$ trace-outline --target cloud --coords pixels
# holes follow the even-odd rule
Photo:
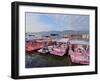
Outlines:
[[[26,13],[26,32],[36,32],[45,31],[56,30],[60,31],[65,30],[89,30],[89,16],[87,15],[83,15],[85,16],[81,15],[66,15],[62,14],[64,15],[58,14],[47,14],[33,13]]]
[[[87,15],[75,15],[71,14],[73,15],[70,14],[68,15],[62,15],[64,16],[60,15],[57,15],[52,18],[55,18],[56,24],[59,26],[64,28],[68,30],[89,30],[89,16]]]
[[[32,13],[26,13],[26,32],[36,32],[45,31],[49,31],[51,29],[49,29],[51,25],[49,25],[45,23],[40,22],[40,16],[36,14],[35,15]]]

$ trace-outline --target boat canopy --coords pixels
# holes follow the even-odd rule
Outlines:
[[[69,38],[61,38],[63,39],[56,40],[56,42],[60,42],[67,43],[69,40]]]
[[[80,44],[85,45],[89,45],[89,41],[81,40],[70,40],[70,43],[73,44]]]

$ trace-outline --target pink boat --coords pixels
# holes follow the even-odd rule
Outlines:
[[[49,52],[51,54],[59,56],[63,56],[65,54],[68,47],[68,43],[69,39],[65,38],[63,38],[55,41],[57,42],[54,44],[52,44],[52,43],[46,46],[45,47],[44,45],[45,49],[41,48],[43,49],[38,50],[38,52],[43,53],[48,53]]]
[[[85,48],[81,46],[83,45],[76,45],[78,46],[75,45],[74,47],[72,46],[69,47],[69,55],[71,59],[71,60],[73,63],[84,64],[89,64],[89,51],[84,49]],[[72,50],[72,48],[73,48],[73,49]]]
[[[57,45],[55,45],[53,46],[51,52],[50,50],[50,54],[61,56],[63,56],[66,52],[66,51],[68,48],[68,43],[69,39],[67,38],[63,38],[55,41],[59,44]]]
[[[25,50],[28,52],[29,52],[43,48],[43,43],[41,42],[34,42],[30,41],[26,43],[25,48],[26,46]]]
[[[62,56],[65,54],[66,50],[67,49],[61,48],[53,48],[52,52],[51,50],[50,53],[55,55]]]

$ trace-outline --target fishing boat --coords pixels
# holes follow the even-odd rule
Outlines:
[[[43,49],[43,45],[44,46],[42,41],[38,40],[34,41],[31,40],[31,41],[26,42],[25,47],[26,52],[30,52],[41,49],[42,47]]]
[[[49,47],[50,51],[50,55],[51,54],[59,56],[63,56],[66,52],[68,48],[68,44],[67,44],[69,40],[69,39],[62,38],[62,39],[57,40],[56,42],[57,44],[51,47]],[[51,51],[51,49],[52,49],[52,50]]]
[[[71,59],[72,63],[83,64],[89,64],[89,43],[85,41],[83,43],[83,39],[82,41],[80,40],[74,40],[70,41],[71,45],[70,43],[69,50],[69,55]]]
[[[50,44],[49,40],[48,42],[44,43],[44,47],[38,50],[39,53],[46,53],[55,55],[59,56],[63,56],[66,52],[67,48],[68,48],[67,43],[69,39],[61,39],[57,40],[53,40]]]

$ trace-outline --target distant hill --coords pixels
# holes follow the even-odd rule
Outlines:
[[[66,30],[62,31],[48,31],[36,32],[27,32],[26,34],[39,35],[45,36],[49,36],[51,34],[56,34],[60,35],[67,34],[89,34],[89,31],[77,31],[69,30]]]

